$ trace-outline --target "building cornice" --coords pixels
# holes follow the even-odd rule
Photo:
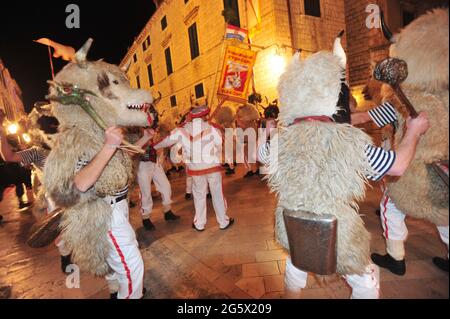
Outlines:
[[[155,21],[160,12],[165,9],[166,6],[170,5],[173,0],[166,0],[161,3],[161,4],[156,10],[150,18],[144,27],[135,39],[133,43],[126,54],[122,59],[120,63],[121,67],[126,64],[127,61],[132,58],[132,56],[136,51],[138,47],[145,39],[149,32],[152,28]]]

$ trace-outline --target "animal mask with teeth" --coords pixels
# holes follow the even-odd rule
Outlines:
[[[124,70],[115,65],[110,64],[103,61],[88,61],[86,58],[92,41],[90,38],[87,43],[79,50],[75,56],[75,62],[67,65],[59,72],[55,78],[55,82],[62,83],[68,83],[81,89],[88,90],[94,94],[89,96],[89,101],[93,108],[106,123],[109,126],[139,126],[143,127],[154,126],[156,117],[156,113],[152,107],[154,100],[151,94],[144,90],[131,88],[127,77]],[[90,125],[93,121],[80,107],[71,105],[64,105],[53,102],[53,111],[62,126],[85,125]],[[54,89],[50,88],[50,94],[55,94]]]

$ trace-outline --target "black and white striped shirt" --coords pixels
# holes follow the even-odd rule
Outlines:
[[[367,157],[372,168],[376,175],[371,176],[367,176],[368,179],[374,181],[379,181],[387,174],[394,164],[396,157],[396,153],[393,151],[387,151],[382,148],[371,145],[367,145],[365,152]]]
[[[369,111],[368,113],[370,117],[377,126],[381,128],[389,124],[393,124],[397,121],[397,117],[395,108],[388,102],[386,102],[376,108]]]
[[[17,154],[20,156],[21,160],[20,164],[23,166],[33,165],[37,168],[41,170],[42,170],[45,164],[45,161],[47,157],[47,152],[46,152],[42,149],[40,149],[36,147],[32,147],[32,148],[24,150],[25,151],[19,151]]]
[[[258,161],[264,165],[268,165],[270,162],[270,141],[267,141],[267,142],[261,145],[258,150]]]

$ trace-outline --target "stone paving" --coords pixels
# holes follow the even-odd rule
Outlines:
[[[208,222],[206,231],[200,234],[191,228],[193,216],[193,202],[184,200],[185,177],[182,173],[171,176],[174,198],[173,211],[183,218],[178,222],[164,222],[160,200],[156,197],[153,219],[157,230],[149,233],[142,228],[138,206],[131,210],[131,221],[136,231],[145,264],[145,285],[148,291],[146,298],[208,299],[215,298],[250,299],[302,298],[311,299],[346,298],[350,297],[350,289],[342,279],[336,276],[329,277],[326,284],[313,276],[309,276],[307,289],[297,296],[285,294],[283,281],[286,253],[275,243],[273,233],[275,198],[268,190],[266,184],[257,177],[242,179],[243,173],[240,169],[234,177],[224,177],[225,194],[228,200],[229,216],[236,218],[236,225],[225,231],[219,230],[210,201],[208,205]],[[60,261],[56,248],[52,245],[42,249],[33,249],[26,246],[25,242],[34,219],[30,211],[18,211],[13,189],[5,191],[5,199],[0,205],[0,212],[4,217],[4,221],[0,226],[0,298],[98,298],[105,299],[110,297],[103,278],[96,278],[82,273],[80,289],[67,289],[65,276],[60,269]],[[430,262],[433,256],[446,256],[446,248],[439,239],[436,229],[429,223],[408,218],[409,237],[406,245],[407,257],[407,273],[403,278],[381,270],[381,288],[382,298],[449,298],[448,274],[440,271]],[[372,251],[384,253],[384,246],[379,219],[375,213],[381,194],[375,184],[368,192],[367,200],[361,205],[361,213],[368,228],[372,234]],[[134,190],[130,196],[133,201],[138,202],[138,191]]]

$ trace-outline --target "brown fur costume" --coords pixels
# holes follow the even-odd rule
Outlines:
[[[52,103],[53,112],[60,124],[59,132],[45,166],[43,183],[46,191],[58,206],[65,209],[61,224],[62,238],[67,246],[72,252],[72,259],[81,269],[99,276],[105,275],[110,271],[106,261],[110,248],[107,238],[112,213],[111,206],[101,198],[112,195],[125,188],[132,178],[132,163],[128,154],[118,150],[105,168],[101,176],[92,189],[85,193],[79,192],[73,183],[79,161],[91,161],[104,145],[104,133],[87,114],[77,105],[65,105]],[[76,63],[70,63],[56,76],[55,81],[61,83],[69,83],[94,92],[97,97],[90,97],[91,104],[109,126],[147,126],[147,114],[128,107],[153,102],[151,95],[145,91],[132,89],[123,71],[116,66],[101,61],[89,62],[82,58]]]
[[[221,126],[224,128],[232,128],[234,125],[234,121],[235,115],[233,110],[232,107],[228,106],[222,106],[218,111],[215,117],[216,122]]]
[[[255,105],[249,104],[247,104],[240,107],[239,108],[236,113],[236,117],[242,122],[246,123],[250,123],[256,121],[260,119],[260,115]]]
[[[416,218],[423,218],[430,221],[438,226],[446,226],[449,222],[448,214],[449,208],[449,192],[448,187],[428,164],[437,160],[449,160],[449,24],[449,9],[436,9],[417,19],[408,26],[399,34],[395,36],[390,55],[404,60],[408,63],[409,75],[407,79],[402,85],[403,90],[418,112],[427,112],[431,126],[418,145],[415,157],[405,174],[397,180],[391,180],[388,184],[389,193],[398,208],[406,214]],[[400,120],[400,129],[395,136],[396,144],[402,139],[405,129],[405,116],[401,113]],[[384,98],[391,99],[391,95]]]
[[[276,213],[276,238],[284,248],[289,249],[283,217],[283,209],[289,209],[295,211],[307,211],[318,215],[331,214],[338,218],[337,271],[340,275],[363,274],[370,263],[369,255],[370,249],[370,236],[359,215],[357,201],[364,198],[366,182],[366,175],[371,174],[372,170],[365,154],[365,146],[371,143],[371,138],[362,131],[347,124],[312,122],[303,122],[293,125],[294,121],[300,117],[325,115],[331,117],[337,110],[336,106],[340,90],[343,70],[339,64],[339,59],[327,52],[320,52],[311,56],[305,62],[300,62],[298,54],[280,80],[279,89],[281,106],[279,119],[283,126],[271,144],[278,146],[278,152],[271,151],[269,184],[272,190],[278,194],[278,207]]]

